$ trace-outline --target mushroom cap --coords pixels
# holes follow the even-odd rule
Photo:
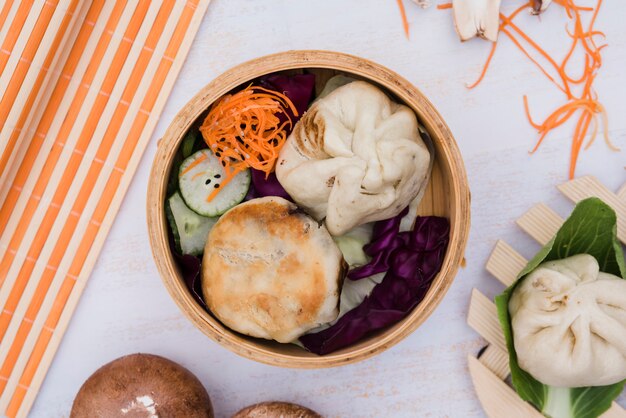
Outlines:
[[[300,405],[284,402],[264,402],[249,406],[241,410],[232,416],[232,418],[321,418],[323,417],[314,411]]]
[[[112,418],[150,418],[165,417],[214,418],[213,411],[209,395],[201,383],[189,370],[174,362],[156,355],[138,353],[119,358],[101,367],[85,381],[77,394],[73,404],[70,418],[97,418],[101,417]]]

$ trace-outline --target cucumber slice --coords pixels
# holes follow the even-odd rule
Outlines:
[[[183,158],[187,158],[200,148],[197,145],[199,138],[199,133],[196,128],[191,128],[184,138],[180,147],[180,152]]]
[[[245,197],[250,186],[251,179],[250,170],[239,173],[227,183],[211,201],[207,201],[208,196],[217,188],[221,188],[221,184],[225,177],[225,172],[219,160],[207,149],[202,149],[184,160],[179,170],[179,186],[182,197],[189,208],[199,214],[210,217],[219,216],[242,201]]]
[[[199,215],[187,207],[180,194],[176,192],[169,198],[166,207],[166,214],[172,230],[177,250],[182,254],[187,254],[196,256],[203,253],[209,232],[219,218],[210,218]]]

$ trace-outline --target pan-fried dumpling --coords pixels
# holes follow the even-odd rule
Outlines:
[[[280,197],[263,197],[237,205],[222,216],[210,232],[205,249],[202,266],[202,286],[204,299],[212,313],[227,326],[234,330],[251,336],[285,342],[291,342],[310,329],[334,320],[338,314],[339,295],[346,267],[342,254],[325,227],[301,211],[292,203]]]
[[[427,181],[431,156],[419,133],[416,115],[409,107],[395,103],[381,90],[367,82],[356,81],[342,86],[315,102],[297,124],[281,150],[276,168],[276,174],[280,183],[294,200],[317,220],[324,220],[331,235],[341,235],[356,226],[369,222],[391,218],[397,215],[423,190]]]
[[[514,290],[509,303],[515,349],[520,367],[544,384],[561,387],[604,386],[626,379],[626,280],[600,271],[597,260],[589,254],[580,254],[565,259],[543,263],[527,276]]]

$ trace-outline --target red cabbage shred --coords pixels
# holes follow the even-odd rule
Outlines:
[[[291,111],[287,110],[292,121],[291,129],[308,108],[314,93],[315,83],[315,74],[298,74],[289,76],[282,74],[270,74],[259,78],[254,84],[270,90],[276,91],[285,95],[291,100],[298,112],[298,116],[293,115]]]
[[[244,200],[247,201],[256,198],[270,196],[276,196],[281,197],[293,202],[293,200],[279,182],[274,172],[270,173],[266,179],[266,174],[260,170],[250,169],[251,173],[251,184],[247,194]]]
[[[447,219],[433,216],[417,217],[412,231],[399,232],[400,221],[406,211],[391,219],[377,222],[374,228],[372,242],[364,246],[364,251],[372,258],[372,262],[348,272],[348,279],[357,280],[382,272],[386,272],[383,281],[374,287],[371,293],[360,305],[348,312],[329,328],[319,332],[302,336],[299,341],[311,352],[322,355],[330,353],[350,345],[375,331],[393,324],[406,317],[425,296],[433,280],[441,268],[448,245],[450,228]]]

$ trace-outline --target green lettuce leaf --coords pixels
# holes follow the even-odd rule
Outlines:
[[[621,246],[617,238],[617,224],[615,212],[598,198],[589,198],[578,203],[572,213],[549,243],[544,246],[519,274],[516,282],[495,298],[499,318],[507,344],[513,386],[521,398],[531,403],[546,416],[553,418],[595,418],[610,408],[611,402],[622,392],[625,381],[606,386],[575,388],[558,388],[544,385],[519,367],[513,341],[513,337],[508,307],[510,296],[517,285],[540,264],[546,261],[556,260],[583,253],[590,254],[598,260],[601,271],[619,276],[626,279],[626,266]]]
[[[343,255],[345,260],[349,265],[350,269],[366,264],[370,261],[370,257],[364,252],[363,247],[371,241],[374,223],[373,222],[358,226],[340,236],[333,237],[333,239],[339,248]]]

